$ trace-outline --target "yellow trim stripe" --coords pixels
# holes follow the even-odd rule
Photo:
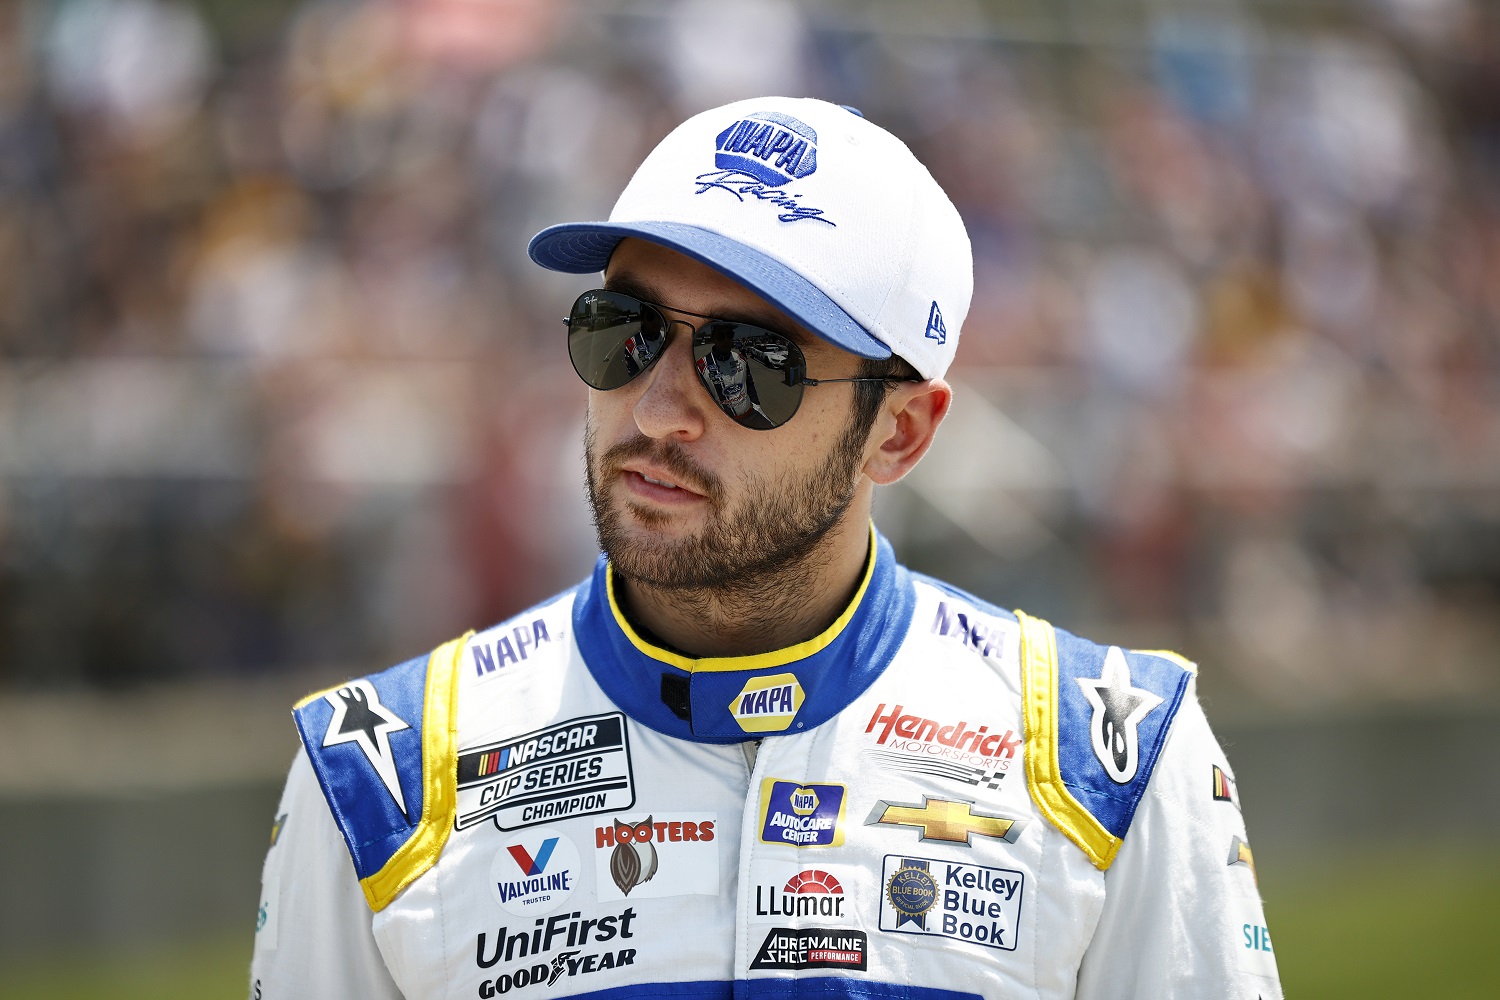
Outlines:
[[[347,685],[347,680],[346,682],[323,689],[312,693],[304,697],[295,703],[293,707],[293,711],[299,710],[311,703],[322,698],[335,691]]]
[[[742,656],[691,658],[665,649],[648,642],[637,633],[621,610],[616,598],[612,564],[606,567],[607,595],[611,611],[621,630],[639,651],[652,658],[687,672],[721,672],[761,670],[783,666],[814,655],[834,641],[851,620],[863,599],[873,575],[877,552],[875,528],[872,520],[870,527],[869,555],[862,580],[853,598],[835,621],[819,635],[794,645],[769,652]]]
[[[1058,658],[1055,632],[1048,622],[1016,611],[1021,627],[1020,656],[1022,679],[1025,744],[1023,752],[1029,789],[1039,811],[1066,836],[1081,848],[1097,869],[1107,870],[1123,842],[1107,830],[1065,787],[1061,773],[1058,750]]]
[[[422,757],[423,803],[422,816],[414,833],[378,872],[360,881],[365,897],[372,911],[380,912],[408,885],[435,865],[452,829],[456,802],[456,708],[457,678],[461,655],[468,640],[474,633],[470,632],[435,649],[428,659],[424,704]]]

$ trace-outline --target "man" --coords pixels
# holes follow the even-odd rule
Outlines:
[[[768,420],[761,409],[754,379],[744,352],[734,346],[734,337],[727,325],[722,324],[715,327],[712,334],[712,349],[706,356],[697,358],[696,365],[700,378],[724,413],[741,424],[759,429],[770,429],[776,425]]]
[[[391,669],[307,698],[294,712],[306,748],[294,762],[267,859],[252,978],[256,998],[565,996],[994,998],[1277,997],[1281,994],[1231,773],[1195,700],[1195,667],[1175,655],[1099,646],[905,570],[870,522],[873,486],[897,481],[923,457],[953,396],[944,378],[972,292],[970,245],[954,206],[901,142],[848,109],[812,100],[766,98],[704,112],[680,126],[645,160],[606,222],[554,226],[532,240],[531,257],[550,269],[604,273],[604,288],[582,293],[567,318],[569,355],[590,391],[585,448],[588,490],[604,555],[589,580],[509,621]],[[723,344],[741,355],[768,428],[738,424],[700,363]]]

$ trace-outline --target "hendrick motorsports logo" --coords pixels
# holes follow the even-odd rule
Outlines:
[[[1016,950],[1025,875],[1017,871],[933,859],[885,856],[883,868],[884,889],[878,925],[881,931],[943,937],[1003,950]]]
[[[520,915],[544,914],[556,909],[571,895],[578,882],[580,861],[577,849],[565,835],[551,829],[542,829],[514,839],[497,853],[491,867],[491,886],[497,900],[506,911]]]
[[[761,841],[766,843],[789,844],[800,847],[836,847],[842,845],[844,837],[843,821],[847,787],[841,784],[819,783],[799,783],[771,778],[764,780],[762,786]]]
[[[635,798],[624,714],[616,712],[574,719],[506,741],[489,744],[460,752],[457,769],[457,830],[491,817],[501,830],[512,830],[563,818],[631,808]]]
[[[946,778],[998,791],[1023,740],[1012,729],[991,733],[986,725],[971,729],[965,720],[949,723],[905,712],[904,706],[881,703],[874,710],[865,730],[865,734],[875,734],[874,744],[863,753],[883,768]]]

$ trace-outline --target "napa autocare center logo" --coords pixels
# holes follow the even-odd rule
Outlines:
[[[842,845],[844,838],[844,817],[847,787],[841,784],[805,782],[805,783],[769,778],[763,781],[761,796],[761,841],[765,843],[786,844],[798,847],[836,847]]]
[[[943,937],[1002,950],[1016,950],[1026,876],[1018,871],[925,858],[889,855],[884,858],[879,926],[881,931]]]
[[[768,203],[779,211],[777,219],[782,222],[814,221],[833,227],[836,223],[825,217],[824,210],[804,204],[802,192],[788,192],[787,187],[814,174],[817,168],[817,133],[812,127],[794,117],[773,111],[758,111],[734,121],[715,137],[715,170],[696,175],[697,194],[722,190],[744,203],[747,199]]]

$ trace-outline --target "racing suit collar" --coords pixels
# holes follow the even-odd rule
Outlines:
[[[911,617],[915,597],[908,572],[896,562],[892,547],[872,526],[870,555],[859,589],[839,617],[820,635],[777,651],[738,657],[693,658],[658,647],[638,635],[614,601],[612,570],[602,554],[590,579],[579,587],[573,613],[575,630],[585,663],[604,692],[635,720],[666,735],[702,742],[729,743],[804,731],[827,721],[860,695],[884,670],[899,647]]]

